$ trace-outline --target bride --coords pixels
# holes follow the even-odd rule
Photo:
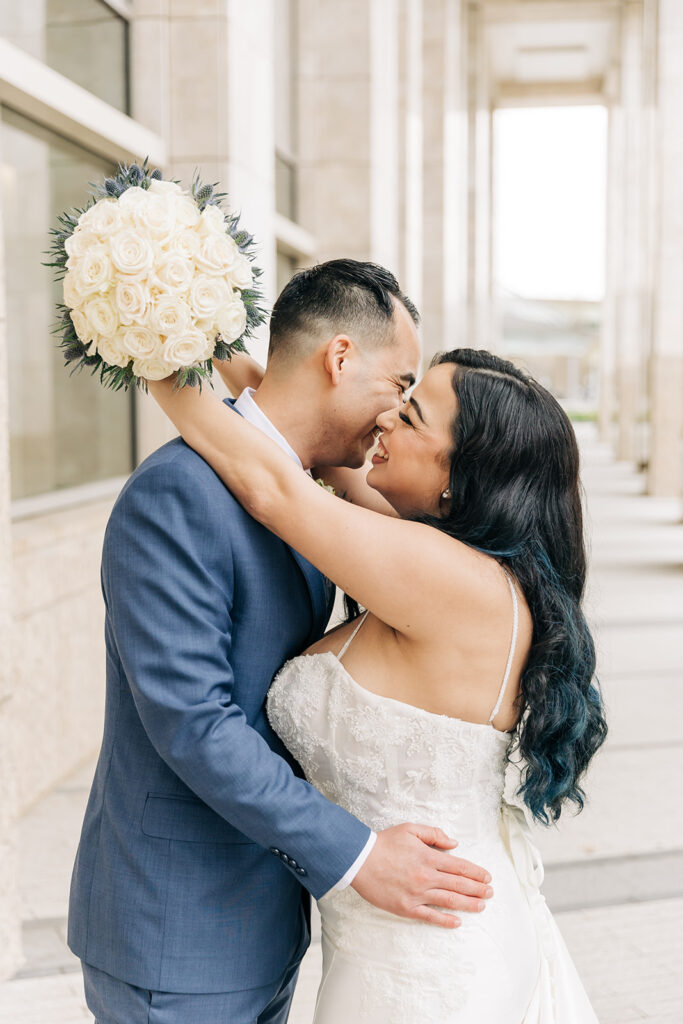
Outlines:
[[[270,720],[314,786],[376,830],[408,820],[432,822],[459,838],[458,854],[488,866],[495,894],[483,914],[461,914],[449,930],[390,915],[368,904],[352,887],[328,894],[319,902],[323,928],[323,971],[314,1024],[416,1024],[591,1024],[597,1020],[539,887],[544,873],[522,810],[504,800],[505,767],[512,756],[522,766],[518,796],[533,820],[550,825],[567,805],[583,806],[582,775],[607,734],[601,698],[594,680],[594,647],[581,607],[586,572],[576,439],[566,414],[547,391],[513,365],[486,352],[461,349],[438,356],[403,407],[378,417],[380,435],[370,472],[341,470],[325,482],[353,499],[345,502],[298,468],[275,444],[206,389],[174,389],[172,379],[149,384],[150,391],[187,441],[214,469],[250,514],[307,558],[367,611],[283,666],[267,699]],[[229,384],[259,381],[256,364],[244,356],[221,370]]]

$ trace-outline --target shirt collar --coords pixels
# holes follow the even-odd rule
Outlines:
[[[270,438],[303,469],[303,465],[300,458],[283,435],[278,430],[257,404],[254,398],[255,391],[251,388],[246,388],[234,403],[234,407],[248,422],[257,427]]]

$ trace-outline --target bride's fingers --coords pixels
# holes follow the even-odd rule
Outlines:
[[[425,899],[431,905],[453,911],[478,914],[486,909],[487,903],[485,899],[445,889],[433,889],[426,894]]]

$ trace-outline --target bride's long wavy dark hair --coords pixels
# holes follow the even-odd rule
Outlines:
[[[458,404],[453,423],[448,508],[438,516],[425,515],[418,518],[506,565],[520,585],[533,619],[532,647],[520,682],[519,720],[509,757],[518,751],[523,764],[519,793],[535,818],[545,824],[558,819],[565,801],[583,808],[585,795],[579,781],[608,733],[601,694],[595,675],[595,647],[581,606],[587,576],[577,442],[569,418],[551,393],[511,363],[483,350],[458,349],[437,355],[431,365],[453,364],[453,387]]]
[[[586,577],[586,556],[579,475],[579,453],[574,431],[564,410],[545,388],[511,363],[483,350],[459,349],[437,355],[431,365],[452,364],[457,411],[452,424],[448,506],[440,514],[415,517],[501,562],[517,580],[526,598],[533,621],[532,645],[521,680],[518,702],[519,719],[508,756],[522,762],[519,792],[535,819],[545,824],[558,820],[565,802],[584,808],[583,774],[608,733],[602,698],[595,674],[595,647],[582,608]],[[349,615],[357,614],[357,604],[347,604]]]

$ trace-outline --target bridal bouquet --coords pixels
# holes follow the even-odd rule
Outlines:
[[[163,180],[159,170],[149,171],[146,160],[143,165],[120,166],[116,176],[94,186],[91,200],[85,209],[64,213],[52,233],[49,265],[63,282],[63,302],[59,304],[57,328],[66,363],[99,372],[101,383],[118,390],[178,373],[178,386],[196,385],[211,377],[213,358],[228,359],[233,351],[244,351],[244,341],[264,319],[258,282],[261,272],[254,264],[254,240],[239,224],[239,217],[222,212],[223,194],[196,179],[189,191],[174,181]]]

